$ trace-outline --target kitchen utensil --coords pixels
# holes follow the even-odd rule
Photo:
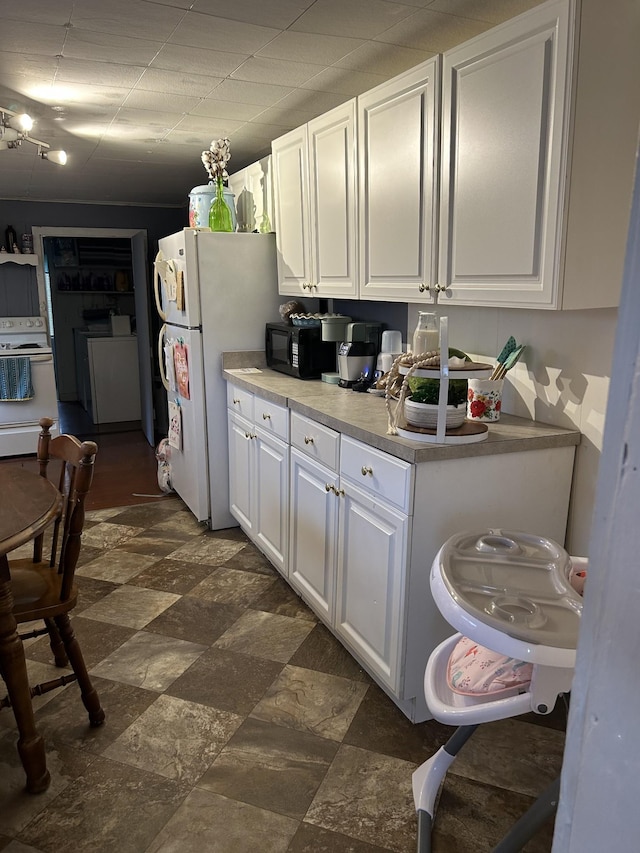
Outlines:
[[[507,358],[517,347],[516,339],[511,335],[497,357],[497,364],[490,378],[495,379],[500,378],[500,373],[502,366]]]
[[[492,376],[492,378],[500,379],[504,377],[509,370],[518,362],[527,346],[524,345],[519,345],[514,351],[509,354],[501,366],[497,376]]]

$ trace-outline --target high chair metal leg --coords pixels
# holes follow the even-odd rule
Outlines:
[[[459,726],[444,745],[429,759],[422,764],[412,775],[412,788],[418,819],[418,826],[417,849],[418,853],[431,853],[431,832],[435,809],[435,805],[439,789],[448,769],[461,749],[477,729],[477,725]]]
[[[493,853],[518,853],[524,846],[537,832],[547,820],[556,812],[558,803],[560,787],[560,776],[558,776],[542,793],[526,813],[516,822],[508,833],[493,850]]]

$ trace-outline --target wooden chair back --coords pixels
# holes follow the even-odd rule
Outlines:
[[[92,441],[80,441],[73,436],[65,434],[53,438],[49,431],[54,422],[49,418],[43,418],[39,421],[41,428],[37,450],[40,475],[51,480],[63,495],[64,501],[61,515],[54,524],[49,565],[63,575],[60,587],[60,600],[65,601],[70,597],[79,553],[85,516],[85,499],[92,483],[97,444]],[[43,542],[41,537],[34,545],[34,562],[41,562]]]

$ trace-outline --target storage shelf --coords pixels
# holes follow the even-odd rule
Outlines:
[[[9,263],[24,265],[37,266],[38,262],[38,257],[34,254],[24,254],[0,253],[0,264]]]

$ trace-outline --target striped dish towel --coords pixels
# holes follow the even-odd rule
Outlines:
[[[21,401],[33,399],[34,392],[31,374],[31,363],[29,357],[0,357],[0,401]]]

